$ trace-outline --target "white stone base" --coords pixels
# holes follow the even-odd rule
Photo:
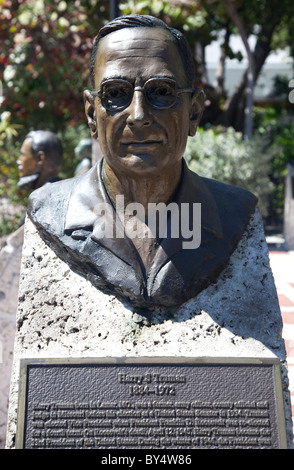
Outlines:
[[[288,447],[292,445],[292,427],[290,401],[287,382],[286,360],[284,342],[281,336],[282,321],[261,220],[257,213],[232,256],[229,264],[216,283],[212,285],[195,298],[175,309],[158,309],[148,318],[115,297],[94,288],[88,281],[71,271],[40,238],[33,224],[27,219],[23,252],[12,386],[10,398],[9,424],[6,447],[13,448],[16,429],[18,390],[19,358],[112,357],[138,357],[151,356],[194,357],[247,357],[254,358],[277,357],[281,359],[288,439]]]
[[[10,383],[15,332],[15,323],[18,301],[18,294],[20,270],[22,251],[24,227],[22,226],[8,237],[6,241],[6,245],[0,250],[0,448],[4,448],[6,437],[7,415],[9,396]]]

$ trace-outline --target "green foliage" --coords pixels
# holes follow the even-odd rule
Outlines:
[[[200,128],[194,138],[189,138],[186,150],[184,157],[188,163],[189,168],[197,173],[201,176],[218,180],[228,184],[244,188],[254,193],[259,199],[259,207],[263,216],[267,216],[268,204],[268,198],[272,191],[273,187],[268,175],[272,156],[270,152],[264,152],[264,140],[256,137],[247,143],[242,138],[242,134],[236,132],[231,128],[226,129],[204,130]]]
[[[75,156],[74,149],[77,145],[81,139],[90,138],[90,132],[87,124],[82,124],[78,126],[68,126],[66,130],[62,132],[58,133],[58,135],[62,143],[63,147],[63,163],[60,172],[59,176],[63,179],[68,178],[73,176],[77,165],[78,165],[79,161]]]
[[[11,116],[10,112],[3,112],[0,116],[0,189],[0,197],[6,196],[14,203],[20,202],[20,195],[16,186],[18,179],[18,170],[16,162],[19,152],[19,145],[15,139],[18,135],[18,133],[22,126],[20,125],[14,125],[10,124]]]
[[[287,164],[294,160],[294,142],[293,138],[294,132],[294,109],[287,110],[277,107],[268,107],[266,108],[255,108],[254,113],[254,119],[256,127],[256,132],[264,137],[267,142],[268,148],[272,156],[270,171],[270,175],[275,187],[273,195],[273,209],[277,211],[278,215],[282,215],[284,203],[285,178],[287,173]]]
[[[289,78],[287,75],[281,76],[283,75],[276,75],[273,80],[273,85],[271,93],[270,92],[269,97],[278,98],[280,102],[281,101],[284,101],[288,99],[289,91]]]
[[[104,2],[72,0],[67,2],[63,1],[37,0],[32,1],[1,0],[0,23],[0,79],[3,85],[3,91],[4,97],[3,108],[12,113],[14,123],[24,123],[24,132],[34,129],[48,129],[54,132],[64,131],[69,124],[75,126],[85,122],[83,100],[83,90],[89,86],[89,66],[92,47],[92,40],[108,15],[108,9],[102,6]]]
[[[22,214],[21,212],[17,212],[11,217],[10,217],[6,215],[0,214],[0,250],[1,248],[1,238],[6,236],[15,231],[19,226],[19,220]]]
[[[187,20],[187,24],[190,22],[195,28],[195,24],[202,27],[205,14],[197,1],[193,4],[185,5],[174,4],[165,0],[143,0],[139,1],[133,0],[128,0],[120,4],[120,7],[122,14],[143,14],[155,16],[165,20],[168,23],[175,22],[184,24]],[[191,17],[193,13],[193,20]]]
[[[23,206],[26,202],[24,195],[21,195],[17,188],[18,175],[18,171],[16,163],[18,153],[17,146],[14,142],[18,135],[18,131],[21,129],[21,125],[11,125],[10,120],[11,116],[9,112],[3,112],[0,116],[0,198],[6,197],[13,205],[18,204],[18,208],[13,209],[12,214],[8,214],[0,212],[0,237],[6,236],[18,228],[18,222],[23,210]]]
[[[208,44],[216,37],[211,27],[211,24],[207,22],[207,13],[200,1],[189,2],[181,4],[163,0],[143,0],[139,1],[133,0],[126,0],[120,3],[121,14],[143,14],[155,16],[161,19],[169,25],[183,32],[191,46],[192,50],[194,48],[196,36],[201,36],[201,41],[204,46]]]

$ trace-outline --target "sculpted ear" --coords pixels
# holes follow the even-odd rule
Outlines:
[[[90,129],[91,135],[93,139],[97,140],[98,137],[97,132],[97,128],[95,112],[94,99],[89,90],[85,90],[83,95],[84,97],[85,112],[87,119],[88,124]]]
[[[193,136],[196,134],[197,128],[203,113],[204,107],[205,98],[205,94],[202,88],[197,88],[194,92],[192,97],[191,104],[190,121],[189,132],[189,136]]]
[[[37,163],[39,167],[40,165],[40,167],[44,165],[45,164],[46,156],[44,152],[45,151],[38,151],[37,156]]]

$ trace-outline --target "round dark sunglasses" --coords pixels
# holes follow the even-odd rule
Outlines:
[[[122,109],[129,106],[133,98],[134,91],[140,91],[144,93],[146,99],[151,106],[158,109],[166,109],[172,107],[176,102],[177,98],[180,93],[192,93],[195,89],[189,88],[178,89],[176,81],[171,79],[161,78],[151,78],[142,86],[133,86],[129,81],[120,79],[110,79],[105,81],[101,86],[100,90],[91,92],[92,96],[97,96],[100,98],[102,106],[107,110],[114,111]]]

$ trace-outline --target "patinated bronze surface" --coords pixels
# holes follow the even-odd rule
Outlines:
[[[38,229],[41,236],[71,268],[87,278],[97,287],[120,296],[132,304],[144,308],[160,306],[174,307],[195,296],[218,277],[238,243],[256,206],[257,198],[247,191],[200,177],[188,169],[183,159],[187,138],[194,135],[202,112],[204,97],[202,89],[194,88],[193,60],[189,49],[180,33],[168,28],[161,22],[150,17],[131,17],[118,18],[101,29],[95,44],[91,66],[93,91],[85,91],[85,109],[92,137],[99,140],[103,158],[86,174],[34,192],[29,201],[28,214]],[[197,223],[202,242],[192,249],[185,244],[191,237],[191,233],[180,233],[174,237],[174,219],[170,216],[167,220],[167,231],[165,236],[150,230],[149,217],[153,216],[150,205],[174,203],[179,209],[179,223],[185,219],[184,209],[188,209],[190,227],[197,227],[194,204],[201,204],[201,219]],[[124,208],[138,203],[143,211],[143,216],[137,212],[122,215]],[[117,205],[119,195],[122,206]],[[101,203],[105,209],[102,215]],[[132,231],[128,230],[130,220]],[[105,225],[108,233],[105,237]]]
[[[57,135],[49,131],[37,130],[28,133],[22,145],[19,158],[18,158],[17,162],[19,170],[19,176],[18,187],[23,190],[33,190],[39,188],[45,184],[55,182],[59,180],[58,174],[62,160],[63,150],[61,142]]]

